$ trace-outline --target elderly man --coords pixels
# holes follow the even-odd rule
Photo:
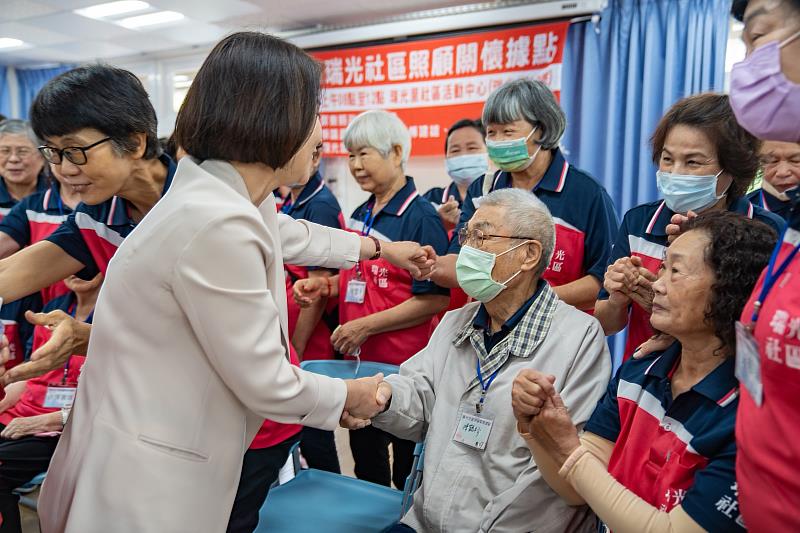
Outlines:
[[[763,172],[763,179],[761,188],[750,194],[748,198],[754,204],[774,213],[788,221],[791,209],[791,202],[786,192],[787,191],[800,185],[800,143],[773,141],[764,141],[760,153],[760,159]]]
[[[21,200],[33,193],[47,188],[47,183],[42,174],[44,161],[38,150],[39,142],[27,121],[14,119],[3,121],[0,125],[0,220]]]
[[[399,375],[389,376],[381,386],[384,395],[391,398],[387,409],[372,420],[373,425],[407,440],[426,441],[423,485],[415,495],[412,508],[394,531],[534,531],[539,532],[594,531],[594,517],[586,507],[568,507],[544,482],[523,439],[519,436],[510,403],[511,384],[521,369],[545,367],[557,377],[555,387],[572,409],[571,413],[578,426],[586,422],[610,379],[611,360],[599,322],[560,300],[542,277],[554,248],[554,222],[546,206],[527,190],[508,188],[488,193],[459,237],[462,245],[456,265],[460,286],[478,301],[447,314],[435,330],[427,346],[401,366]],[[347,418],[342,421],[349,425],[358,421]]]

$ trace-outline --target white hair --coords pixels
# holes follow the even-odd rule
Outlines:
[[[381,154],[383,158],[387,158],[395,146],[401,146],[401,164],[404,169],[408,160],[411,149],[411,136],[406,126],[395,114],[381,110],[371,110],[362,113],[353,120],[344,132],[343,141],[348,151],[352,152],[364,147],[373,148]]]
[[[541,243],[542,247],[542,260],[537,269],[537,275],[541,275],[550,263],[555,248],[555,224],[548,207],[531,192],[517,188],[503,188],[491,192],[482,198],[480,202],[480,207],[489,206],[502,208],[503,224],[509,227],[511,234],[517,236],[529,237]]]

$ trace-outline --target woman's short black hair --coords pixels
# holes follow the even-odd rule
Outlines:
[[[52,79],[42,88],[35,98],[30,111],[30,121],[37,136],[46,141],[48,138],[70,134],[84,128],[93,128],[111,138],[114,146],[121,152],[132,152],[138,147],[133,135],[144,133],[146,137],[145,159],[154,159],[161,153],[156,132],[157,128],[156,113],[140,80],[132,72],[107,65],[95,64],[75,68]]]
[[[704,93],[683,98],[670,107],[661,119],[651,139],[653,161],[657,166],[667,137],[674,126],[683,125],[702,131],[713,145],[718,162],[722,170],[732,176],[733,181],[727,192],[727,206],[731,205],[745,194],[756,175],[760,166],[759,157],[761,141],[748,132],[738,123],[729,102],[729,96],[722,94]]]
[[[176,143],[192,156],[201,159],[217,159],[247,163],[261,162],[274,169],[285,166],[298,151],[312,132],[318,114],[321,77],[321,66],[300,48],[274,36],[256,32],[239,32],[226,37],[214,47],[193,80],[177,118],[174,136]]]
[[[707,323],[713,327],[716,336],[722,341],[725,352],[731,355],[735,354],[735,323],[739,318],[763,269],[767,264],[777,239],[776,231],[766,224],[736,213],[726,212],[708,212],[691,219],[682,226],[683,233],[691,230],[704,232],[708,236],[709,242],[704,254],[705,263],[714,271],[715,280],[711,288],[711,299],[705,316]]]
[[[447,152],[449,140],[450,136],[457,130],[469,127],[477,130],[485,139],[486,135],[486,131],[480,119],[462,119],[451,125],[447,133],[445,143],[445,152]]]

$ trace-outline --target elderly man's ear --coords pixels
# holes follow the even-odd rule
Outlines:
[[[541,243],[538,241],[531,241],[525,246],[521,248],[525,251],[525,257],[520,269],[524,272],[537,269],[543,259],[542,255],[543,249]]]

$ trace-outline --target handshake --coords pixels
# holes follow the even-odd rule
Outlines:
[[[391,398],[392,392],[391,384],[383,380],[384,375],[378,372],[375,376],[356,379],[345,380],[347,388],[347,396],[343,412],[340,421],[341,426],[348,429],[360,429],[371,424],[371,419],[385,410]]]

